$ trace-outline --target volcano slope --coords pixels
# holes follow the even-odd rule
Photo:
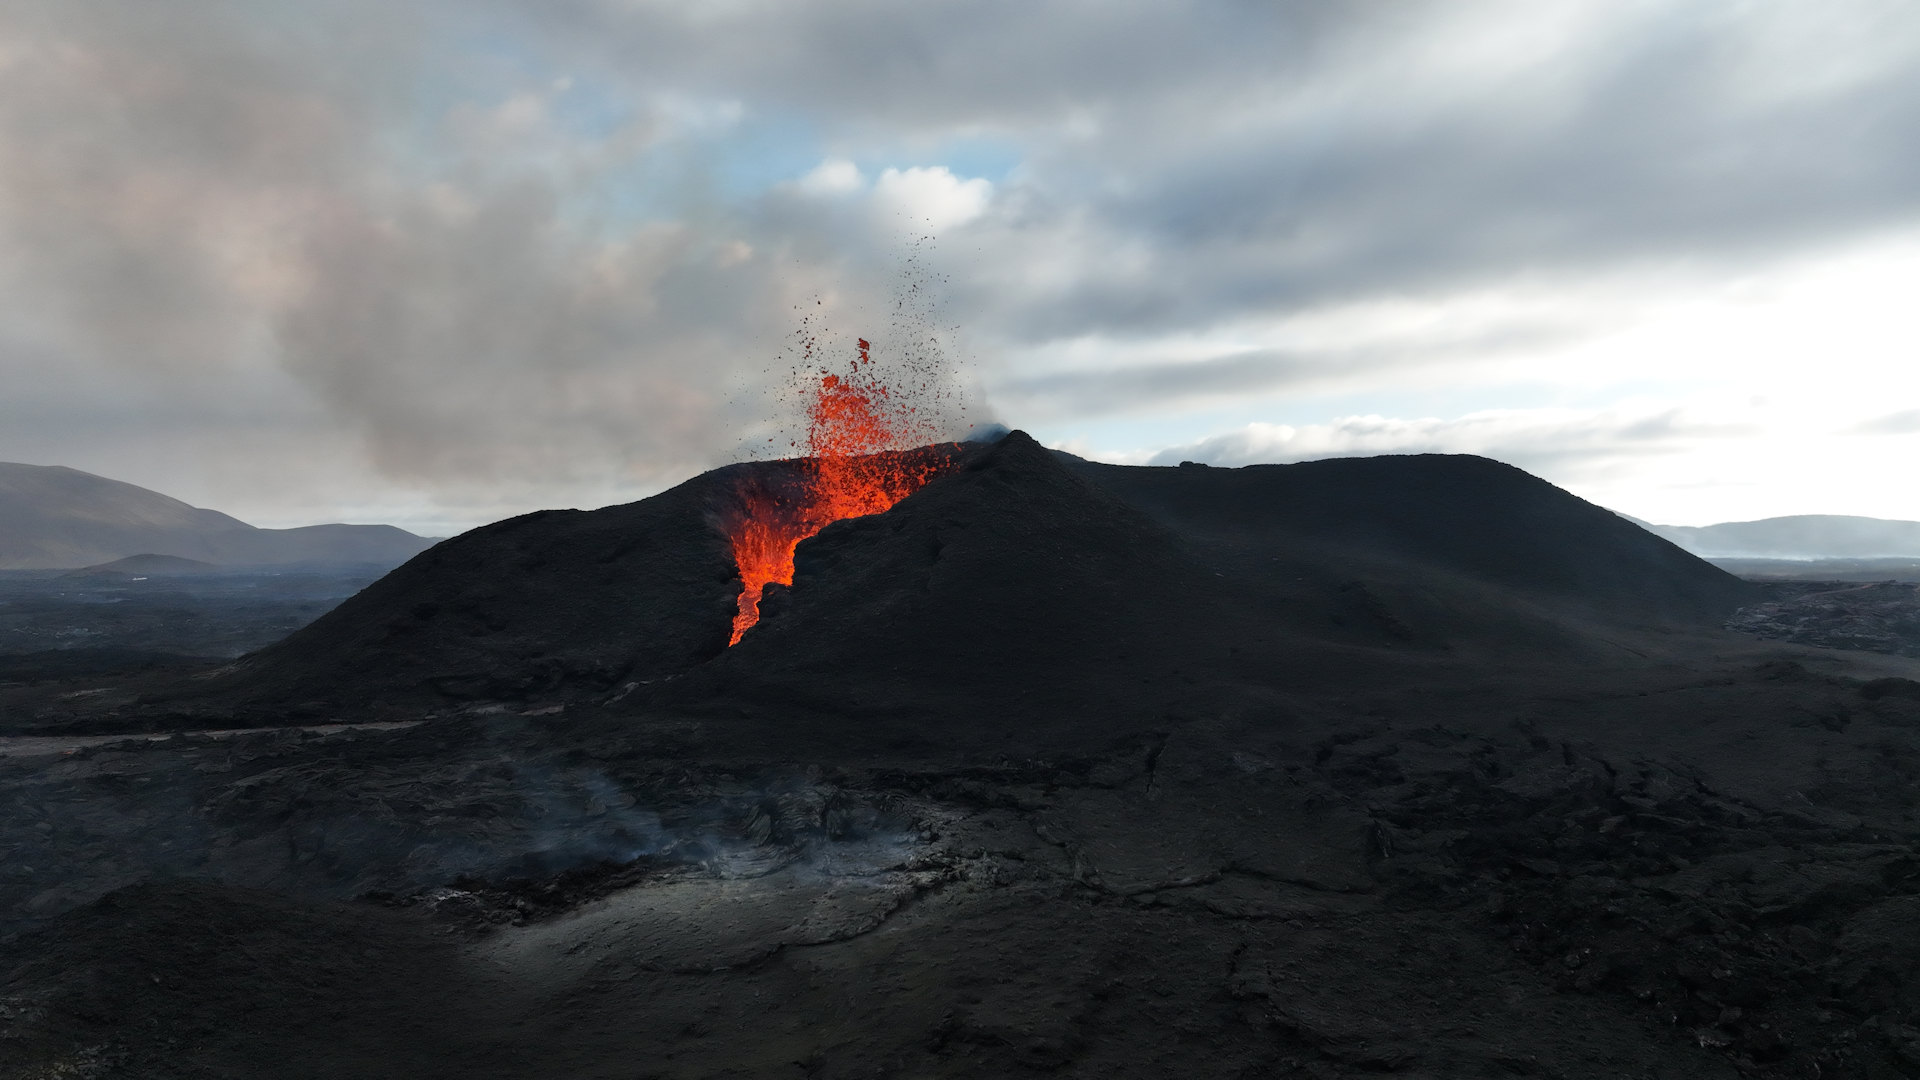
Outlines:
[[[993,445],[919,451],[949,460],[951,474],[886,514],[837,522],[799,548],[793,589],[772,588],[761,624],[734,650],[724,646],[740,583],[720,531],[740,491],[794,483],[791,462],[729,466],[647,501],[593,512],[550,511],[508,520],[438,545],[283,642],[168,700],[202,711],[227,707],[260,724],[398,709],[408,715],[476,702],[583,703],[625,688],[681,708],[861,716],[849,730],[864,744],[891,715],[922,731],[924,710],[965,718],[963,743],[988,726],[1021,733],[1074,706],[1140,713],[1144,702],[1192,701],[1193,687],[1347,685],[1387,667],[1478,675],[1473,662],[1607,664],[1646,653],[1619,636],[1713,626],[1755,593],[1751,587],[1632,525],[1520,471],[1485,459],[1431,455],[1219,470],[1103,467],[1049,452],[1018,432]]]
[[[384,719],[409,726],[195,735],[0,760],[0,894],[11,934],[0,947],[0,1074],[34,1076],[1272,1076],[1902,1076],[1920,1069],[1919,685],[1912,659],[1757,642],[1720,629],[1754,588],[1535,478],[1485,459],[1421,456],[1226,470],[1117,468],[1051,454],[1016,432],[995,445],[944,449],[950,471],[885,514],[837,523],[799,546],[793,587],[769,591],[759,625],[725,648],[736,583],[717,529],[742,486],[790,483],[791,464],[736,465],[634,506],[521,518],[444,543],[272,650],[170,687],[93,694],[125,722],[225,726]]]

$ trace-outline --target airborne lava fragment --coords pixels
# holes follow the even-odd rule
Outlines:
[[[796,545],[836,520],[883,512],[930,481],[946,467],[944,459],[888,453],[914,443],[929,420],[906,395],[898,396],[875,372],[869,340],[858,339],[856,359],[844,374],[821,369],[811,390],[802,477],[796,491],[776,492],[760,487],[742,487],[736,509],[724,523],[743,584],[729,644],[737,644],[746,631],[758,622],[760,601],[767,583],[792,584]]]

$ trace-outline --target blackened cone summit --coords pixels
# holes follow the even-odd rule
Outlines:
[[[410,711],[476,701],[599,700],[638,686],[621,707],[802,712],[928,727],[965,717],[1100,725],[1112,717],[1202,708],[1225,687],[1326,685],[1400,664],[1434,669],[1474,657],[1504,663],[1629,663],[1646,650],[1621,645],[1623,629],[1718,626],[1750,587],[1608,512],[1509,466],[1475,457],[1423,455],[1228,469],[1137,468],[1094,464],[1050,450],[1017,430],[995,443],[928,448],[952,462],[939,477],[885,513],[837,521],[797,547],[795,581],[735,648],[725,648],[740,582],[717,519],[744,485],[778,485],[794,462],[745,463],[713,471],[649,500],[595,511],[554,511],[505,521],[439,544],[299,633],[190,691],[268,710],[308,701],[323,709],[381,702]]]

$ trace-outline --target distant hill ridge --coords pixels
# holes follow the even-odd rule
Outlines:
[[[0,569],[62,569],[91,567],[138,555],[163,555],[226,566],[266,566],[304,563],[397,565],[435,542],[391,526],[330,524],[288,529],[261,529],[220,512],[200,508],[147,489],[62,466],[0,463]]]
[[[131,576],[136,575],[167,576],[191,576],[222,573],[226,569],[216,564],[176,556],[147,553],[131,556],[106,563],[69,571],[67,577]]]
[[[1920,522],[1840,515],[1796,515],[1696,527],[1661,525],[1635,521],[1644,527],[1699,557],[1736,559],[1862,559],[1920,557]]]

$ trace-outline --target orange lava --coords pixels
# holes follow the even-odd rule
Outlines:
[[[743,584],[729,644],[735,644],[759,620],[759,605],[768,582],[792,585],[796,545],[834,521],[883,512],[927,483],[940,471],[940,464],[889,453],[917,435],[922,425],[917,408],[897,402],[891,390],[873,375],[869,341],[858,340],[858,358],[846,375],[821,371],[809,407],[802,482],[797,492],[783,495],[756,489],[742,489],[740,509],[728,526],[729,538]]]

